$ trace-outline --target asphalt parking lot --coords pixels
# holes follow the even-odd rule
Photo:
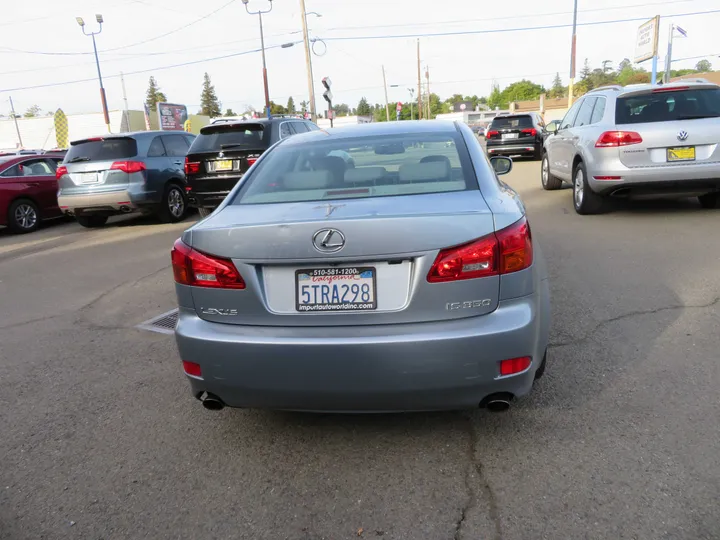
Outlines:
[[[549,264],[554,305],[548,371],[532,393],[503,414],[474,411],[436,414],[343,416],[235,410],[207,411],[189,393],[171,336],[139,330],[134,326],[175,306],[169,248],[189,222],[160,226],[148,218],[117,218],[101,230],[86,230],[73,223],[58,223],[29,236],[12,236],[0,230],[0,427],[0,538],[5,539],[326,539],[703,539],[720,538],[720,362],[720,276],[719,211],[701,210],[696,201],[625,203],[606,215],[581,217],[572,208],[571,191],[545,192],[540,187],[538,162],[518,162],[506,180],[523,195],[533,230]]]

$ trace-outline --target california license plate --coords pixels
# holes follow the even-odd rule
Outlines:
[[[329,267],[321,268],[297,270],[295,274],[296,280],[296,309],[300,312],[364,311],[377,309],[376,284],[376,269],[372,267]]]
[[[667,162],[686,161],[692,161],[696,159],[695,151],[695,147],[689,147],[667,148]]]
[[[518,138],[518,134],[516,133],[510,133],[506,134],[503,134],[502,137],[504,139],[516,139]]]
[[[221,160],[216,162],[215,169],[217,171],[225,171],[232,170],[233,168],[233,161],[231,160]]]

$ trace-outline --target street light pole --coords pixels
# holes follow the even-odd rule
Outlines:
[[[248,14],[253,15],[259,15],[260,34],[263,69],[263,76],[266,112],[267,118],[271,118],[271,109],[270,105],[267,72],[265,51],[264,38],[262,19],[262,15],[272,11],[272,0],[268,0],[270,4],[270,8],[267,10],[259,10],[255,12],[251,12],[248,6],[249,0],[242,0]]]
[[[577,14],[577,0],[574,0],[573,20],[571,44],[570,73],[569,87],[568,104],[568,108],[572,106],[574,89],[574,81],[576,73],[576,36]]]
[[[386,77],[385,73],[384,64],[382,67],[383,79],[385,98],[386,119],[389,123],[390,118],[389,115],[389,106],[387,88]]]
[[[311,121],[316,122],[317,120],[314,85],[312,66],[312,60],[310,43],[307,22],[307,15],[312,14],[317,17],[321,17],[321,15],[315,12],[307,13],[305,6],[305,0],[300,0],[305,50],[307,72],[308,84],[308,89],[310,100]]]
[[[95,35],[100,34],[102,30],[103,18],[101,14],[96,14],[96,20],[99,25],[99,28],[97,32],[87,32],[84,21],[81,17],[77,17],[76,20],[80,27],[82,28],[84,35],[92,37],[93,48],[100,87],[101,100],[105,124],[109,133],[111,132],[105,89],[104,89],[96,44]]]

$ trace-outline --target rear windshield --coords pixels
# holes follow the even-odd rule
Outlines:
[[[263,158],[255,171],[233,200],[233,204],[252,204],[315,201],[451,192],[478,188],[463,141],[458,133],[415,134],[367,137],[329,141],[314,140],[310,143],[293,143],[280,145]]]
[[[192,145],[189,153],[238,149],[266,149],[269,145],[269,129],[265,130],[262,124],[239,124],[232,125],[220,123],[203,128],[192,144]]]
[[[720,88],[679,90],[675,91],[665,91],[660,87],[661,91],[623,98],[618,98],[616,108],[616,124],[629,124],[694,119],[712,117],[720,117]]]
[[[527,115],[522,115],[520,116],[516,116],[496,117],[492,122],[492,129],[503,129],[526,128],[533,128],[533,122],[531,117]]]
[[[64,163],[84,161],[107,161],[130,158],[137,155],[137,144],[135,140],[131,138],[109,138],[104,140],[83,141],[76,143],[72,143],[64,158]]]

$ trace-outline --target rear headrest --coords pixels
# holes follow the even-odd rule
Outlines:
[[[282,185],[287,190],[301,190],[324,189],[330,186],[332,178],[330,171],[326,170],[318,170],[314,171],[286,173],[282,177]]]
[[[442,161],[434,162],[411,164],[404,164],[399,169],[399,182],[417,182],[437,180],[439,181],[448,179],[450,176],[450,166],[449,162]]]
[[[345,170],[344,179],[346,183],[366,183],[375,182],[383,178],[387,173],[386,168],[379,166],[372,167],[365,167]]]

